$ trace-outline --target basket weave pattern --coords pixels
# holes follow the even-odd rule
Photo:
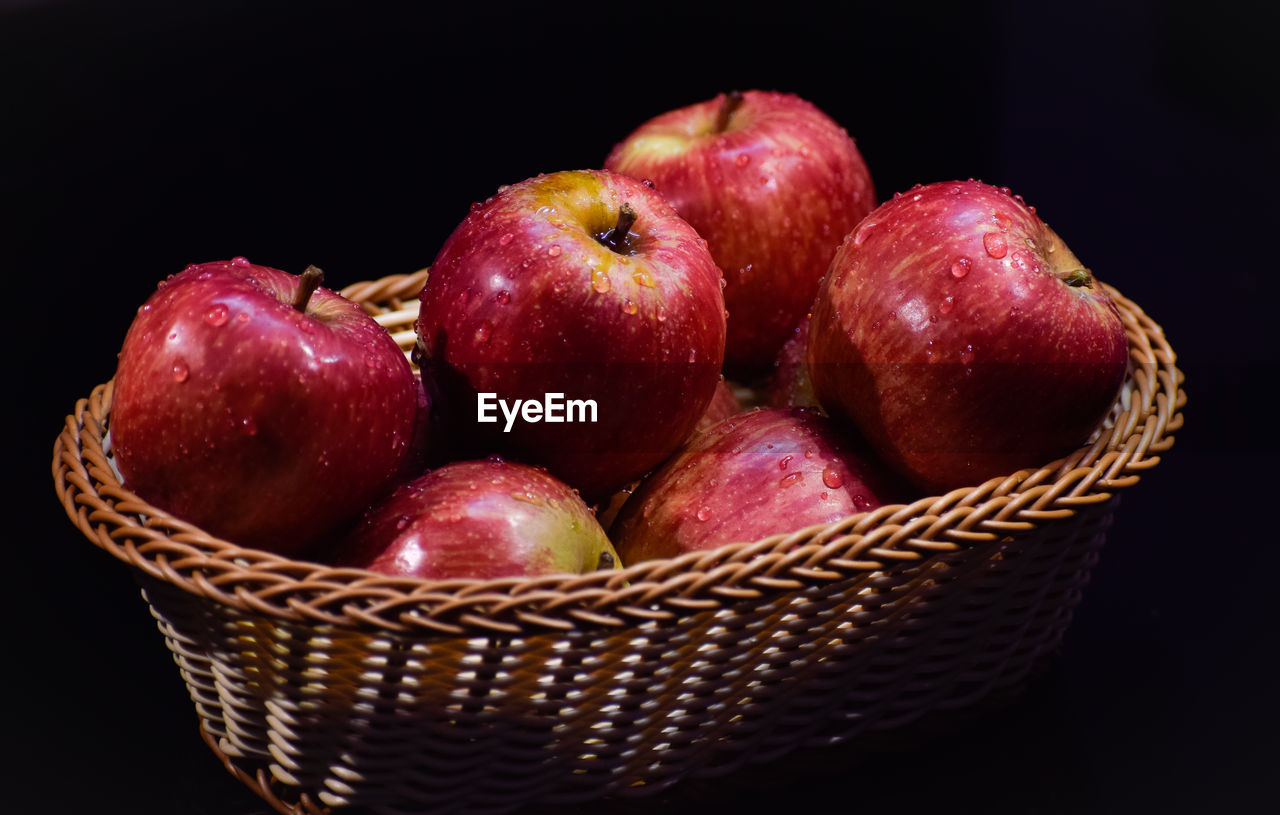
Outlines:
[[[750,542],[584,576],[419,582],[288,559],[223,541],[150,506],[122,486],[109,458],[110,387],[106,382],[77,404],[54,448],[54,485],[70,518],[93,543],[131,566],[191,694],[205,739],[229,770],[281,812],[313,815],[354,804],[378,812],[504,811],[520,805],[651,794],[678,780],[724,773],[804,747],[856,739],[908,725],[931,712],[965,708],[1021,683],[1060,644],[1122,492],[1158,463],[1182,423],[1182,375],[1161,330],[1136,305],[1113,290],[1130,339],[1131,363],[1127,384],[1097,438],[1061,461],[964,489]],[[409,352],[417,297],[428,271],[355,284],[341,293],[363,304]]]

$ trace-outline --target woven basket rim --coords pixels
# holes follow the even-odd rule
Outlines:
[[[1062,520],[1131,486],[1160,461],[1182,424],[1183,376],[1161,327],[1131,300],[1104,284],[1116,303],[1129,340],[1130,363],[1125,385],[1096,439],[1060,460],[963,488],[760,539],[584,575],[440,580],[393,578],[358,569],[337,568],[247,548],[213,536],[154,507],[122,486],[105,449],[113,380],[101,384],[75,405],[54,445],[53,472],[56,490],[70,519],[96,546],[152,577],[242,611],[291,620],[391,633],[432,632],[448,635],[518,635],[536,631],[657,624],[690,613],[708,611],[878,571],[887,574],[948,552],[1030,533],[1045,523]],[[377,314],[375,303],[391,302],[393,309],[420,290],[430,269],[350,285],[340,292]]]

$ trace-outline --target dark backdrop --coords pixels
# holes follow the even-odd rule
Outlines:
[[[242,256],[286,270],[320,264],[334,286],[426,266],[471,202],[534,173],[599,165],[609,147],[645,118],[733,87],[790,90],[823,107],[858,139],[882,198],[918,182],[974,177],[1014,188],[1039,210],[1084,261],[1163,324],[1188,378],[1187,424],[1167,459],[1127,495],[1058,665],[1017,704],[904,752],[761,780],[766,771],[725,779],[712,789],[664,795],[661,811],[854,810],[1014,813],[1258,811],[1280,749],[1274,673],[1276,540],[1269,486],[1277,445],[1263,383],[1276,380],[1277,24],[1275,5],[1260,3],[742,3],[713,7],[648,0],[603,0],[596,4],[432,4],[10,0],[0,1],[0,261],[9,293],[7,422],[19,453],[4,546],[5,809],[16,812],[266,813],[205,749],[179,677],[125,568],[89,544],[64,517],[48,477],[52,442],[75,400],[109,377],[129,320],[159,279],[191,262]]]

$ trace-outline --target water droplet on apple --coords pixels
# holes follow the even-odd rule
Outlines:
[[[831,466],[826,466],[822,473],[822,480],[825,486],[831,489],[837,489],[843,485],[843,478],[840,472]]]
[[[250,313],[246,311],[241,312],[237,313],[236,318],[237,322],[244,324],[250,321],[251,317]]]
[[[793,472],[783,477],[778,483],[780,487],[785,488],[794,486],[802,482],[804,477],[802,472]]]
[[[246,435],[253,436],[257,435],[258,429],[256,422],[252,416],[247,416],[241,420],[240,425],[242,430]]]
[[[940,313],[944,315],[949,314],[954,308],[955,304],[955,300],[953,296],[947,296],[943,301],[939,307]]]
[[[513,234],[508,232],[503,234],[499,239],[498,243],[502,246],[506,246],[510,244],[514,238]]]
[[[410,519],[408,515],[401,515],[397,520],[395,526],[396,529],[402,531],[409,525]]]
[[[969,273],[971,266],[971,261],[967,258],[959,258],[952,263],[950,267],[950,271],[953,277],[957,279],[962,279]]]
[[[509,303],[510,299],[510,293],[505,290],[498,292],[495,299],[500,304],[505,305]]]
[[[984,235],[983,240],[983,244],[987,254],[993,258],[999,259],[1004,257],[1007,253],[1007,244],[1005,239],[1001,233],[989,232]]]
[[[171,369],[171,374],[174,381],[178,383],[182,383],[188,380],[189,376],[189,367],[181,360],[177,360],[173,365]]]
[[[1027,274],[1039,269],[1033,257],[1028,253],[1024,251],[1015,250],[1010,257],[1010,264],[1014,270],[1021,274]]]
[[[633,315],[637,313],[638,307],[636,303],[629,298],[625,298],[620,305],[620,309],[625,313],[629,315]]]
[[[554,258],[559,257],[562,253],[562,248],[558,245],[552,245],[547,252],[548,256]]]
[[[749,154],[745,153],[739,153],[734,162],[740,167],[746,167],[751,161]]]
[[[712,510],[710,506],[704,505],[697,510],[695,516],[699,521],[704,522],[708,520],[712,515]]]
[[[492,334],[493,326],[489,321],[482,321],[475,331],[475,340],[482,343],[488,342]]]
[[[973,361],[975,356],[973,346],[969,343],[962,352],[961,355],[961,362],[967,365]]]
[[[779,462],[779,468],[783,470],[787,469],[793,457],[792,455],[785,455]]]
[[[599,269],[593,269],[591,274],[592,280],[592,286],[595,291],[599,293],[607,293],[611,288],[611,284],[607,273]]]
[[[231,260],[232,265],[243,268],[251,265],[250,261],[245,256],[236,256]]]
[[[655,288],[656,284],[652,276],[645,269],[638,269],[633,272],[632,277],[635,282],[641,286],[648,288]]]
[[[878,225],[875,223],[866,223],[859,227],[854,235],[853,242],[856,245],[862,245],[869,236],[870,232]]]
[[[660,304],[657,309],[656,318],[658,322],[665,322],[667,318],[666,310],[664,306]]]
[[[697,352],[696,348],[691,348],[688,357],[688,362],[692,364],[696,362],[697,358]]]

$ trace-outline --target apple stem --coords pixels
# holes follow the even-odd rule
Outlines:
[[[1067,273],[1063,279],[1069,286],[1076,287],[1092,287],[1092,278],[1090,272],[1084,268],[1078,268]]]
[[[322,270],[314,265],[310,265],[299,275],[300,281],[299,286],[292,304],[293,308],[301,312],[305,312],[310,299],[317,288],[322,284],[324,277]]]
[[[722,133],[727,129],[731,115],[740,106],[744,99],[743,95],[740,91],[734,90],[725,94],[717,116],[714,133]]]
[[[618,219],[615,226],[598,237],[599,242],[615,252],[621,254],[630,254],[632,250],[629,233],[638,216],[636,211],[629,202],[624,202],[619,209]]]

